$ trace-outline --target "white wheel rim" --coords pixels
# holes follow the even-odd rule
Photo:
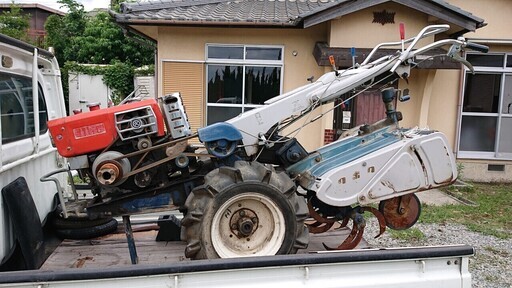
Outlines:
[[[219,257],[224,258],[251,256],[275,255],[279,250],[285,237],[285,221],[282,212],[276,204],[268,197],[259,193],[247,192],[233,197],[227,201],[218,209],[213,218],[211,233],[212,245]],[[250,235],[236,234],[232,228],[234,219],[243,219],[239,216],[242,210],[246,215],[250,214],[257,217],[257,221],[252,221],[255,225]],[[236,232],[240,231],[235,229]]]

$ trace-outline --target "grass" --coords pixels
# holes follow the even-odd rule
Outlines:
[[[452,186],[448,188],[448,192],[454,195],[469,200],[477,205],[465,205],[423,206],[421,215],[419,221],[425,223],[459,223],[467,226],[470,230],[488,235],[492,235],[499,238],[504,239],[512,238],[512,185],[502,184],[473,184],[473,188],[465,189],[456,188]]]
[[[421,231],[417,228],[413,227],[405,230],[388,230],[392,238],[407,241],[415,241],[420,240],[425,238],[425,236],[422,231]]]

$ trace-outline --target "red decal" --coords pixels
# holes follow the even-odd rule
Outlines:
[[[100,124],[95,124],[81,127],[73,129],[73,132],[75,139],[79,139],[107,133],[106,132],[106,129],[104,124],[102,123],[98,123]]]

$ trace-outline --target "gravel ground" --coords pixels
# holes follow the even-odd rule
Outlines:
[[[376,239],[368,235],[378,235],[378,223],[373,217],[368,220],[365,232],[365,238],[371,247],[400,247],[463,244],[469,245],[474,247],[476,251],[475,256],[470,259],[470,272],[472,276],[472,287],[479,288],[512,288],[512,239],[505,240],[475,232],[469,231],[465,226],[457,224],[447,224],[443,225],[418,223],[412,227],[418,229],[425,235],[424,239],[418,240],[410,240],[394,239],[388,231]]]

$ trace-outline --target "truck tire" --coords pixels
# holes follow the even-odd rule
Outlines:
[[[77,228],[69,229],[57,229],[56,234],[61,238],[66,239],[81,240],[94,238],[106,235],[111,233],[117,230],[118,223],[116,219],[111,219],[106,223],[90,227]]]
[[[185,204],[186,214],[182,221],[182,226],[186,237],[187,245],[185,252],[186,257],[194,259],[205,259],[271,255],[296,253],[298,249],[306,248],[309,240],[309,234],[304,222],[308,215],[308,211],[305,201],[296,194],[296,187],[292,180],[284,173],[277,173],[271,168],[255,162],[236,161],[234,167],[223,167],[213,170],[205,176],[205,184],[197,187],[192,191]]]
[[[100,218],[91,220],[91,219],[84,217],[73,217],[63,218],[56,215],[52,220],[52,224],[54,228],[58,230],[65,229],[69,229],[90,228],[96,226],[106,224],[104,223],[111,222],[112,217],[106,218]]]

